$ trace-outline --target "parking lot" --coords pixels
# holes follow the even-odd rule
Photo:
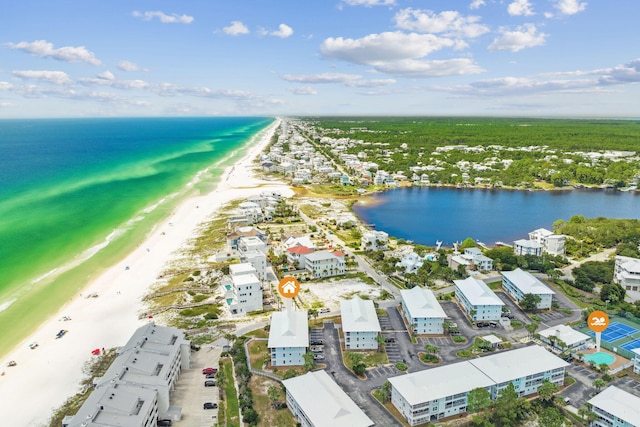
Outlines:
[[[218,387],[204,387],[205,375],[202,374],[202,369],[209,367],[218,368],[220,355],[221,351],[219,349],[203,348],[198,351],[191,351],[191,368],[182,371],[171,396],[173,406],[182,407],[182,419],[173,423],[172,426],[197,427],[209,427],[216,422],[218,409],[203,409],[203,403],[208,402],[217,404],[219,400],[219,391]]]

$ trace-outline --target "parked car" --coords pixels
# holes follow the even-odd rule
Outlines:
[[[203,405],[203,409],[214,409],[218,408],[218,404],[216,403],[209,402],[205,402]]]
[[[324,345],[324,340],[320,339],[316,340],[311,340],[310,343],[312,345]]]
[[[328,308],[320,308],[318,312],[321,313],[329,313],[330,311],[330,309]]]
[[[172,425],[172,421],[168,419],[157,420],[157,426],[168,427],[169,427]]]
[[[396,341],[397,340],[393,337],[385,337],[385,342],[388,343],[395,343]]]
[[[69,330],[60,330],[56,335],[56,339],[63,337],[68,331]]]
[[[319,347],[311,347],[311,352],[315,353],[319,353],[323,352],[323,348]]]
[[[322,354],[314,354],[313,356],[314,360],[324,360],[325,356]]]
[[[202,371],[202,373],[206,375],[211,374],[215,374],[217,373],[217,369],[209,367],[208,368],[204,368]]]
[[[486,327],[490,326],[489,322],[477,322],[476,325],[479,328]]]
[[[204,382],[204,386],[207,387],[214,387],[216,386],[216,382],[212,380],[208,380]]]
[[[214,379],[218,376],[217,375],[216,373],[210,373],[212,374],[208,374],[204,377],[208,379],[211,379],[209,378]]]

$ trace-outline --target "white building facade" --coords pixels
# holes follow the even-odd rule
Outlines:
[[[344,274],[346,269],[346,263],[344,258],[344,254],[323,250],[300,256],[304,256],[304,264],[305,268],[313,278],[321,278],[335,276]]]
[[[300,366],[304,365],[304,356],[309,346],[309,332],[307,315],[307,311],[297,311],[288,309],[281,312],[275,312],[271,316],[268,344],[270,352],[272,366]]]
[[[378,231],[373,230],[362,233],[361,244],[363,250],[370,250],[374,251],[379,250],[387,250],[388,240],[388,233],[382,231]]]
[[[616,256],[615,259],[614,276],[613,281],[621,286],[628,291],[640,292],[640,259],[622,256]]]
[[[540,301],[537,305],[537,309],[547,309],[551,308],[553,296],[556,293],[553,291],[533,275],[518,268],[512,271],[505,271],[501,272],[503,278],[502,285],[506,292],[513,297],[519,303],[526,294],[532,294],[540,297]]]
[[[496,294],[481,280],[471,277],[461,280],[454,280],[455,288],[455,294],[460,306],[468,317],[473,321],[499,321],[502,315],[502,308],[504,304]]]
[[[379,345],[378,339],[381,329],[373,301],[369,300],[363,300],[357,296],[350,300],[340,300],[342,327],[345,339],[345,346],[347,350],[377,349]]]
[[[408,290],[401,290],[401,310],[410,328],[412,328],[414,334],[444,334],[443,324],[447,316],[431,290],[416,286]]]
[[[542,256],[543,245],[537,242],[538,241],[521,239],[514,241],[514,254],[522,256],[527,255]]]
[[[591,412],[595,415],[595,419],[591,422],[590,427],[635,427],[640,426],[640,398],[621,389],[614,386],[610,386],[592,398],[587,402],[590,407]]]

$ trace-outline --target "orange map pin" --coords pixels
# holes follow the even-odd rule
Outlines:
[[[286,276],[280,280],[278,286],[278,290],[282,297],[287,298],[293,298],[299,293],[300,289],[300,284],[298,280],[291,276]]]
[[[605,312],[601,311],[595,311],[588,315],[587,323],[590,329],[595,332],[602,332],[608,328],[609,324],[609,317]]]

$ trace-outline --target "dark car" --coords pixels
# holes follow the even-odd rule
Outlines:
[[[215,387],[216,385],[215,381],[211,380],[208,380],[204,382],[204,386],[207,387]]]
[[[215,374],[217,373],[217,369],[209,367],[208,368],[204,368],[202,371],[203,374]]]
[[[164,420],[158,420],[157,422],[157,426],[169,427],[172,425],[172,421],[167,419],[162,419]]]
[[[385,340],[386,343],[395,343],[396,341],[397,340],[393,337],[386,337]]]
[[[68,331],[69,330],[60,330],[56,335],[56,339],[63,337]]]
[[[215,379],[217,375],[216,373],[210,373],[212,374],[207,374],[205,377],[205,378],[210,379]]]
[[[475,325],[479,328],[486,327],[490,326],[490,323],[488,322],[479,322]]]
[[[324,345],[324,340],[318,339],[320,340],[312,340],[310,341],[310,345]]]
[[[218,404],[217,403],[207,402],[203,404],[203,409],[214,409],[218,408]]]

